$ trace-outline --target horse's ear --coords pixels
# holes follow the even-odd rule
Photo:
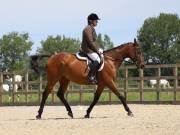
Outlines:
[[[137,46],[138,45],[135,37],[134,39],[134,45]]]

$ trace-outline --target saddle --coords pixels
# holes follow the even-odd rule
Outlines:
[[[76,59],[82,60],[87,62],[88,69],[90,69],[90,66],[92,62],[91,58],[87,55],[85,55],[87,54],[81,51],[78,52],[74,55],[78,58]],[[103,69],[104,65],[104,58],[102,53],[101,56],[101,61],[99,66],[98,71],[101,71]]]

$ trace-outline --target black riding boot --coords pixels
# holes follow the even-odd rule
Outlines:
[[[96,76],[95,76],[98,68],[99,66],[99,65],[98,61],[94,61],[90,66],[90,70],[88,74],[88,78],[89,80],[92,84],[96,84],[97,83]]]

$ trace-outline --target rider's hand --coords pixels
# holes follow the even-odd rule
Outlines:
[[[101,53],[99,52],[96,53],[99,55],[101,55]]]
[[[100,55],[103,54],[103,49],[101,48],[99,48],[98,52]]]

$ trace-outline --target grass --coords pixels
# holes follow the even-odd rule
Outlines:
[[[168,92],[160,92],[159,97],[161,102],[162,101],[173,101],[174,95],[174,93],[172,92],[166,93]],[[155,92],[144,92],[143,95],[143,100],[146,101],[156,101],[157,99],[157,93]],[[127,101],[140,101],[140,93],[138,92],[128,92],[127,95]],[[80,103],[80,95],[77,93],[69,93],[67,97],[68,102],[73,102]],[[94,97],[94,93],[83,93],[82,96],[82,102],[92,102]],[[33,102],[35,103],[39,101],[39,97],[38,94],[32,94],[27,96],[27,102]],[[20,95],[15,95],[14,101],[15,103],[26,102],[26,96],[22,94],[18,94]],[[109,92],[103,92],[99,100],[99,102],[109,101]],[[11,103],[12,101],[12,96],[11,96],[7,94],[5,95],[3,95],[3,103]],[[119,100],[112,92],[111,94],[111,100],[114,101],[119,101]],[[48,97],[47,102],[52,102],[52,99],[53,97],[51,93]],[[58,97],[54,93],[54,102],[60,102]],[[176,100],[179,101],[180,101],[180,92],[177,92],[176,96]]]

